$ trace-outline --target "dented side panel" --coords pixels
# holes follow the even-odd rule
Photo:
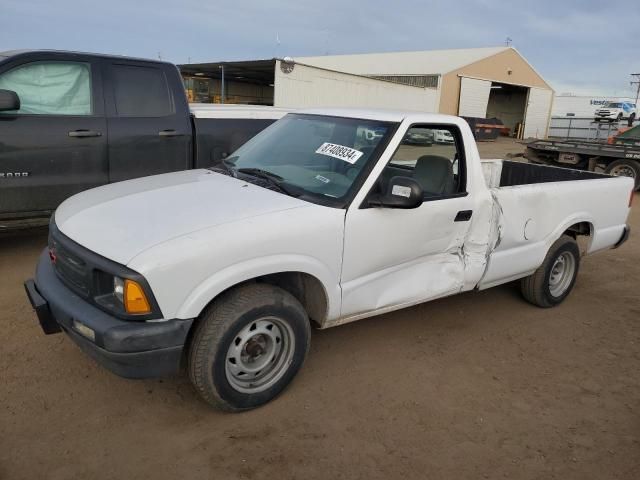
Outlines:
[[[529,275],[539,267],[553,242],[575,223],[588,222],[592,233],[587,253],[613,246],[621,237],[629,210],[627,206],[631,183],[630,179],[603,177],[597,179],[566,181],[552,181],[501,188],[504,164],[502,160],[481,161],[472,134],[465,122],[460,119],[449,117],[446,122],[458,126],[463,137],[467,170],[467,196],[427,202],[412,210],[376,208],[362,208],[368,194],[403,137],[406,130],[416,119],[407,117],[350,206],[345,217],[344,243],[340,284],[342,299],[340,316],[327,318],[322,328],[333,326],[476,288],[486,288]],[[457,212],[472,209],[472,218],[465,222],[454,222]]]
[[[600,179],[535,184],[491,189],[495,204],[501,211],[499,225],[499,241],[490,256],[487,271],[479,284],[479,288],[486,288],[531,274],[541,265],[551,245],[571,226],[583,222],[589,223],[592,234],[586,253],[592,253],[599,250],[612,247],[622,235],[629,210],[627,206],[631,182],[627,179],[604,177]]]
[[[356,210],[349,213],[345,227],[345,239],[342,278],[342,316],[346,317],[399,304],[418,302],[461,291],[464,285],[465,273],[463,247],[468,234],[469,222],[453,222],[458,211],[473,209],[472,198],[464,197],[426,203],[414,210],[383,209],[373,208]]]
[[[460,127],[465,145],[467,172],[467,196],[425,202],[417,209],[407,210],[376,208],[359,208],[400,141],[411,119],[407,119],[398,131],[348,211],[346,216],[342,276],[342,309],[340,318],[330,319],[326,326],[336,325],[474,288],[486,271],[488,258],[498,239],[498,213],[494,210],[492,197],[486,186],[475,142],[467,125],[462,119],[452,119],[452,123]],[[470,221],[454,222],[457,213],[466,210],[473,211]]]

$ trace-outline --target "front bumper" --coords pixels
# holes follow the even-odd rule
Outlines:
[[[173,320],[149,322],[120,320],[90,304],[66,287],[58,277],[50,261],[47,248],[40,256],[36,270],[35,280],[25,281],[25,289],[45,334],[50,334],[65,331],[80,348],[100,364],[117,375],[128,378],[152,378],[176,374],[180,369],[183,349],[193,320]],[[79,322],[93,331],[95,336],[93,341],[79,333],[74,327],[74,321]]]

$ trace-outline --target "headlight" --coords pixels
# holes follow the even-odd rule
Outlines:
[[[113,279],[113,293],[117,300],[124,306],[124,282],[120,277],[114,276]]]
[[[122,305],[127,314],[147,314],[151,312],[151,307],[143,288],[140,284],[133,280],[127,279],[123,279],[117,276],[113,276],[113,295]]]
[[[151,303],[146,296],[145,291],[141,284],[133,280],[120,277],[116,275],[111,275],[101,271],[97,271],[96,283],[99,294],[94,297],[96,302],[112,311],[132,315],[142,315],[152,313]]]

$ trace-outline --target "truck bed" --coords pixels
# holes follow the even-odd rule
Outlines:
[[[587,180],[607,178],[611,176],[603,174],[592,172],[545,165],[503,160],[490,160],[482,162],[488,188],[519,186],[542,183]]]
[[[529,275],[541,264],[553,241],[569,230],[589,237],[582,253],[590,253],[609,248],[617,244],[624,234],[630,196],[634,181],[630,178],[550,166],[498,160],[482,161],[483,172],[495,204],[493,227],[498,239],[490,255],[489,266],[478,288],[485,288]]]

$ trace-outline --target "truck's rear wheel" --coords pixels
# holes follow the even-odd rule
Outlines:
[[[190,345],[188,368],[191,381],[204,400],[211,405],[227,411],[239,411],[258,407],[276,397],[289,384],[304,362],[310,342],[310,323],[304,308],[291,294],[280,288],[265,284],[248,284],[226,292],[204,312],[198,324]]]
[[[605,173],[616,176],[626,176],[634,179],[635,183],[634,188],[637,192],[640,188],[640,162],[629,159],[620,159],[622,160],[617,160],[609,164],[605,169]]]
[[[563,235],[550,248],[541,266],[531,275],[521,280],[521,291],[525,299],[531,303],[540,307],[547,308],[560,304],[569,294],[574,286],[579,268],[580,254],[577,243],[571,236]]]

